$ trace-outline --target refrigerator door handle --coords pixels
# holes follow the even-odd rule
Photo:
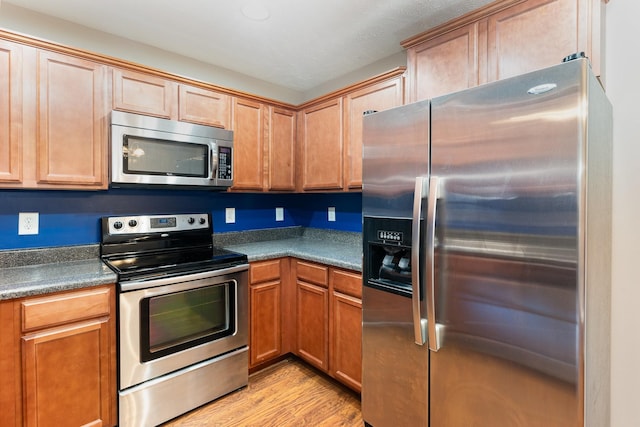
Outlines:
[[[414,340],[417,345],[424,345],[426,341],[426,319],[422,316],[421,305],[420,266],[420,253],[422,206],[425,190],[425,184],[429,181],[423,177],[416,177],[415,186],[412,225],[412,251],[411,256],[412,270],[412,314],[414,330]]]
[[[427,207],[426,230],[426,285],[427,315],[428,336],[429,348],[432,351],[437,351],[441,348],[442,330],[436,323],[435,280],[435,227],[437,208],[437,202],[440,197],[440,188],[441,182],[438,177],[432,176],[429,180],[429,190]]]

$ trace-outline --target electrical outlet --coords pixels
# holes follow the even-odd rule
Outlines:
[[[328,207],[328,221],[331,222],[335,222],[336,220],[336,218],[335,207]]]
[[[275,210],[275,220],[278,221],[284,221],[284,209],[281,207],[276,207]]]
[[[25,213],[21,212],[19,215],[18,231],[18,235],[37,235],[39,232],[39,213],[35,212]]]
[[[235,223],[235,208],[226,208],[225,213],[225,222],[228,223]]]

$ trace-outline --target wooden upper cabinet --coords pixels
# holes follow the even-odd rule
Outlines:
[[[434,38],[411,48],[407,50],[408,73],[408,94],[409,102],[414,102],[479,85],[479,64],[480,56],[478,52],[479,29],[486,29],[486,25],[481,25],[474,23]],[[481,35],[486,41],[486,30]]]
[[[264,167],[263,163],[264,113],[265,106],[261,103],[247,99],[235,98],[233,102],[234,156],[233,160],[234,172],[234,183],[232,189],[237,190],[263,190]]]
[[[177,90],[177,84],[172,81],[151,75],[122,69],[113,69],[113,109],[149,115],[169,119],[176,118],[175,109],[178,103]]]
[[[38,105],[37,112],[36,180],[39,187],[50,185],[78,188],[106,189],[108,184],[107,174],[108,136],[108,116],[109,110],[107,88],[107,66],[95,62],[47,51],[38,51],[37,66],[38,73],[37,92]]]
[[[266,189],[276,191],[291,191],[295,190],[295,159],[296,137],[296,114],[294,111],[275,107],[269,107],[268,134],[268,147],[266,151],[268,170],[268,185]]]
[[[347,94],[344,101],[345,121],[345,154],[344,158],[345,166],[345,189],[357,189],[362,187],[362,135],[363,113],[368,110],[380,111],[402,105],[404,96],[404,79],[401,74],[390,80],[383,81]]]
[[[601,0],[503,0],[493,2],[484,7],[402,42],[407,51],[408,71],[408,97],[410,102],[428,98],[547,67],[561,63],[564,57],[577,52],[585,52],[590,59],[593,72],[602,79],[603,37],[605,1]]]
[[[229,129],[231,122],[231,98],[229,95],[209,90],[183,84],[179,84],[178,109],[178,120],[188,122],[199,124],[219,127]]]
[[[300,166],[301,182],[300,186],[302,190],[338,190],[343,188],[343,139],[342,116],[343,103],[341,98],[335,98],[306,108],[299,113],[299,132]]]
[[[580,50],[586,50],[586,46],[580,47],[578,38],[579,20],[579,6],[581,2],[586,6],[588,2],[577,0],[529,0],[488,17],[488,81],[494,81],[561,63],[564,57]]]
[[[22,179],[22,46],[15,43],[0,40],[0,183],[20,183]]]

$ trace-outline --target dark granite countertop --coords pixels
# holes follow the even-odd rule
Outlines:
[[[0,270],[0,300],[4,300],[67,290],[83,288],[116,282],[116,275],[97,258],[91,259],[42,264],[4,268]]]
[[[78,246],[35,249],[0,251],[0,300],[4,300],[101,285],[116,282],[117,276],[99,260],[99,244]],[[256,261],[289,256],[361,272],[362,246],[360,233],[297,227],[284,227],[286,228],[213,234],[214,245],[247,254],[249,261]]]
[[[217,243],[227,249],[247,254],[250,262],[289,256],[356,271],[362,272],[362,242],[360,233],[293,227],[280,229],[279,235],[261,235],[260,231],[237,233],[239,235],[234,237],[232,233],[224,233],[228,236],[220,236],[221,240]],[[214,234],[214,244],[217,238]]]

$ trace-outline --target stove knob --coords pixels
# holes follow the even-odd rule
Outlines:
[[[199,223],[203,225],[203,224],[207,223],[206,222],[205,218],[200,218],[199,221]]]
[[[187,221],[189,224],[193,224],[195,223],[195,219],[193,217],[189,217]]]
[[[136,227],[138,223],[137,222],[135,219],[131,219],[130,221],[129,219],[128,225],[131,227]]]
[[[114,222],[113,225],[114,229],[118,230],[122,228],[123,226],[122,222],[118,221]]]

